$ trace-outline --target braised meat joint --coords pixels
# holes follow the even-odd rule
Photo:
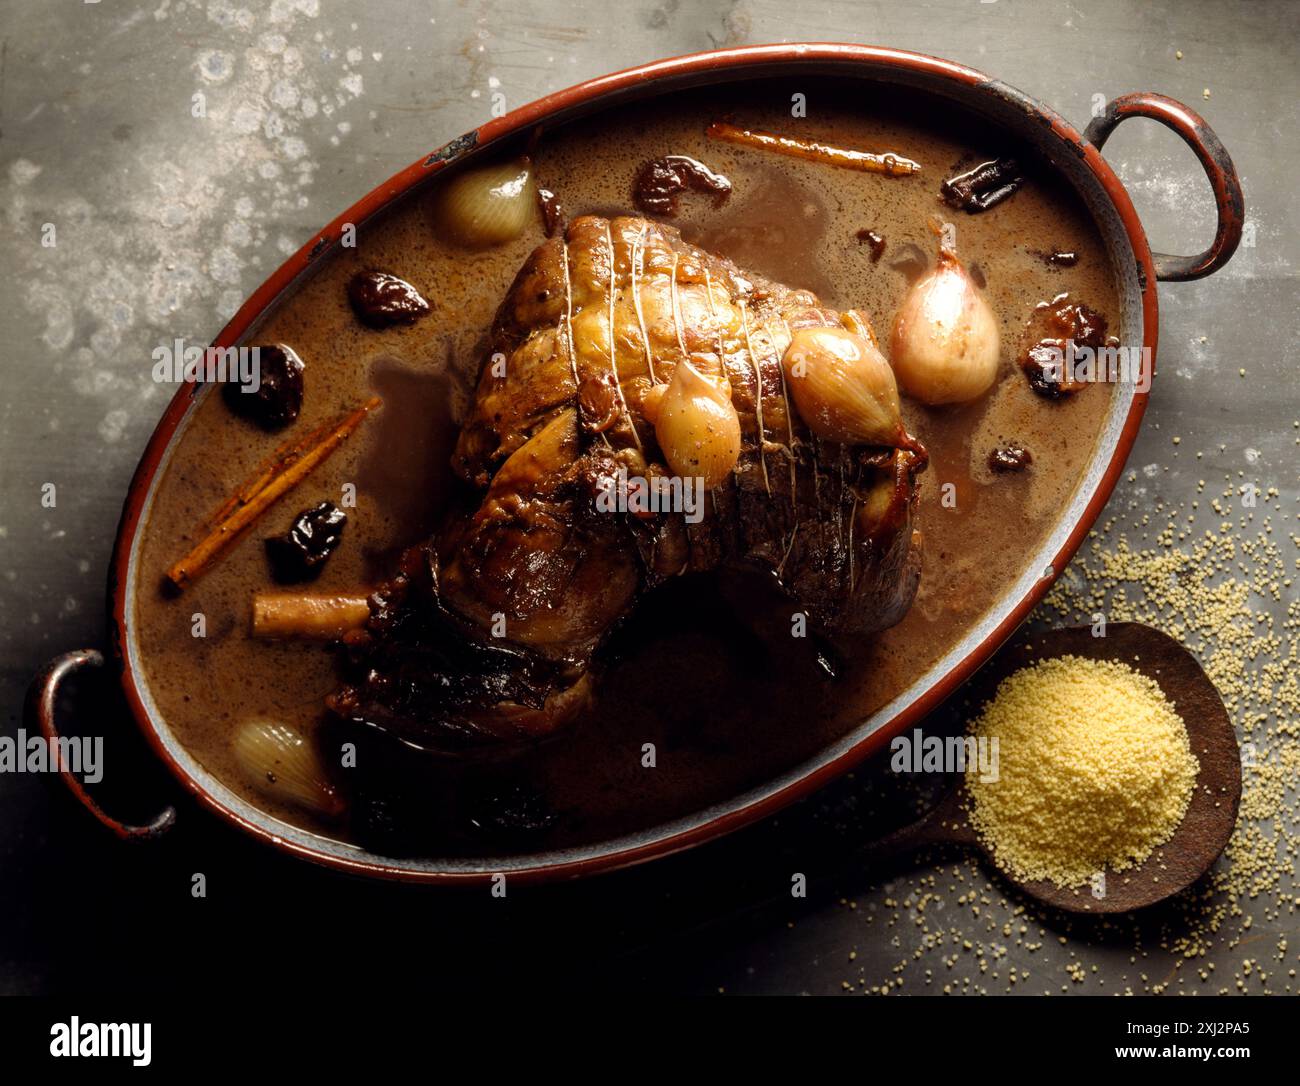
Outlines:
[[[911,528],[925,452],[903,429],[894,379],[863,316],[827,309],[809,292],[765,281],[684,242],[674,229],[643,219],[583,216],[532,252],[498,310],[476,393],[453,454],[453,468],[473,497],[434,537],[407,553],[401,573],[372,597],[368,635],[353,647],[348,684],[331,699],[336,714],[383,728],[416,745],[439,749],[544,737],[575,715],[593,690],[598,649],[643,594],[681,573],[748,571],[768,574],[808,622],[832,637],[868,635],[896,623],[910,607],[919,577],[919,537]]]

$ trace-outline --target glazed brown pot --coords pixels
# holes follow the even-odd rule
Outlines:
[[[335,219],[256,290],[214,342],[234,346],[275,299],[339,241],[345,223],[359,224],[438,172],[474,158],[504,138],[632,100],[690,87],[798,75],[833,75],[916,89],[956,103],[1037,148],[1082,198],[1094,219],[1117,271],[1121,301],[1121,343],[1145,346],[1155,356],[1158,322],[1156,282],[1200,278],[1228,261],[1240,239],[1244,207],[1239,182],[1226,151],[1200,117],[1186,106],[1155,94],[1132,94],[1113,100],[1081,134],[1054,112],[1014,89],[962,65],[893,49],[841,44],[794,44],[728,49],[661,61],[583,83],[534,102],[454,140],[406,168]],[[175,395],[148,444],[126,498],[112,561],[109,586],[113,665],[118,669],[125,699],[143,736],[166,767],[205,807],[280,850],[355,873],[415,882],[443,883],[479,879],[500,871],[520,879],[571,877],[647,860],[686,848],[743,826],[806,794],[853,766],[932,710],[982,665],[1027,616],[1077,549],[1110,495],[1135,439],[1149,394],[1131,384],[1119,386],[1100,441],[1074,497],[1020,580],[958,645],[900,696],[820,753],[776,778],[726,803],[632,835],[576,849],[485,860],[413,860],[384,857],[289,826],[248,804],[200,766],[171,733],[153,705],[139,664],[132,625],[139,572],[135,561],[154,486],[202,386],[187,384]],[[1191,258],[1152,253],[1126,190],[1101,155],[1101,146],[1120,122],[1131,116],[1151,117],[1175,131],[1194,151],[1210,179],[1218,211],[1217,235],[1207,251]],[[30,720],[50,739],[56,737],[55,706],[61,682],[76,669],[103,663],[100,651],[82,650],[56,658],[34,680],[29,701]],[[123,838],[151,838],[167,830],[176,818],[171,806],[146,825],[127,825],[103,811],[71,772],[63,773],[68,787],[101,822]]]

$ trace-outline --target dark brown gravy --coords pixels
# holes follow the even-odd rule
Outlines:
[[[787,615],[766,616],[772,636],[753,634],[754,616],[717,582],[677,583],[649,598],[614,636],[595,707],[569,731],[522,758],[489,766],[403,765],[404,787],[425,797],[404,810],[407,825],[393,849],[489,854],[596,841],[688,814],[769,779],[823,748],[902,690],[957,642],[1008,589],[1069,500],[1095,447],[1113,390],[1099,385],[1057,404],[1035,396],[1013,360],[1016,342],[1034,304],[1067,290],[1119,324],[1115,280],[1101,241],[1078,201],[1049,179],[1026,148],[1009,148],[969,118],[934,124],[954,109],[910,94],[906,103],[854,86],[803,83],[809,118],[789,118],[790,89],[773,82],[741,98],[718,89],[618,111],[545,134],[534,153],[538,178],[569,214],[631,212],[631,184],[643,163],[666,154],[690,155],[731,180],[732,195],[720,209],[708,195],[682,192],[676,223],[688,239],[761,274],[813,290],[829,305],[866,312],[883,340],[907,285],[933,257],[932,214],[955,220],[958,252],[979,270],[1002,331],[1003,373],[993,391],[972,405],[930,410],[905,401],[906,423],[930,450],[919,515],[926,551],[920,593],[904,622],[867,644],[840,646],[842,676],[828,682],[811,640],[791,646]],[[194,542],[197,527],[281,440],[234,419],[214,395],[197,408],[158,488],[139,556],[138,643],[152,695],[172,731],[205,767],[249,801],[294,824],[348,840],[348,825],[322,825],[265,799],[239,774],[229,747],[236,723],[255,715],[315,729],[336,676],[330,651],[302,644],[260,644],[247,637],[250,593],[268,583],[261,538],[282,531],[298,510],[357,487],[347,535],[315,587],[342,591],[375,583],[397,550],[426,534],[451,491],[446,459],[480,363],[479,347],[499,302],[523,259],[544,237],[542,218],[518,240],[486,253],[466,253],[438,239],[426,188],[360,230],[357,250],[338,250],[269,315],[251,342],[285,342],[307,363],[301,429],[320,424],[376,389],[386,405],[349,444],[269,512],[248,536],[178,600],[151,591],[169,565]],[[745,124],[908,156],[924,167],[918,176],[893,180],[705,140],[705,124],[723,114]],[[345,284],[361,268],[380,268],[412,283],[433,309],[419,324],[376,331],[360,326],[349,307]],[[1026,179],[1016,194],[976,216],[945,210],[936,192],[956,166],[1015,152]],[[485,830],[476,803],[511,788],[539,796],[555,817],[548,828],[525,840]],[[987,465],[990,450],[1010,443],[1030,450],[1032,467],[996,476]],[[878,264],[856,235],[867,227],[888,243]],[[207,637],[190,636],[195,612],[208,616]],[[1042,251],[1075,254],[1070,265],[1044,262]]]

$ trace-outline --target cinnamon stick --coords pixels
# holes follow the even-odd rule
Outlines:
[[[210,529],[230,515],[233,511],[246,504],[264,487],[281,472],[340,425],[337,419],[326,423],[303,435],[294,436],[276,448],[269,458],[262,463],[254,474],[247,480],[212,514],[202,523]]]
[[[381,404],[380,397],[373,397],[337,420],[319,428],[277,452],[271,463],[262,467],[217,513],[212,528],[190,552],[167,571],[167,580],[178,590],[185,588],[200,576],[268,508],[291,490],[335,451],[373,409]]]
[[[878,154],[850,148],[840,148],[817,141],[786,136],[766,131],[746,129],[726,122],[713,122],[706,130],[706,137],[749,147],[768,150],[784,155],[862,171],[898,177],[919,173],[922,167],[914,161],[890,152]]]
[[[278,639],[337,640],[349,632],[365,625],[369,617],[369,606],[365,595],[354,595],[257,591],[253,596],[252,633],[255,638],[274,640]]]

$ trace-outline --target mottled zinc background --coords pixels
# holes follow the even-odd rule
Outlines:
[[[1198,478],[1242,471],[1281,491],[1281,540],[1294,535],[1297,448],[1296,271],[1300,247],[1295,194],[1300,6],[1287,3],[969,1],[793,4],[776,0],[634,2],[338,0],[7,0],[0,12],[0,643],[0,694],[13,730],[28,677],[51,654],[103,641],[102,585],[126,483],[169,393],[149,379],[149,351],[176,336],[206,342],[258,283],[321,224],[399,168],[486,117],[495,91],[512,107],[613,68],[712,47],[789,40],[844,40],[909,48],[969,63],[1038,97],[1082,127],[1095,100],[1134,90],[1163,91],[1203,111],[1237,161],[1256,242],[1211,280],[1162,287],[1160,373],[1145,430],[1108,514],[1137,529],[1156,502],[1189,502]],[[582,885],[513,892],[507,901],[361,885],[274,857],[191,809],[164,846],[122,847],[39,780],[11,775],[0,779],[0,992],[203,985],[314,986],[324,996],[401,979],[434,993],[481,985],[522,989],[608,984],[640,991],[858,992],[903,976],[902,992],[933,991],[946,982],[1004,992],[1012,966],[1031,975],[1014,990],[1120,991],[1175,974],[1165,952],[1135,958],[1134,936],[1057,925],[978,902],[1001,891],[954,862],[881,885],[853,868],[853,840],[870,829],[860,777],[767,825],[696,854]],[[1122,126],[1105,151],[1132,192],[1156,249],[1199,250],[1213,234],[1209,191],[1191,155],[1170,133],[1146,121]],[[1221,940],[1209,956],[1226,983],[1251,954],[1268,960],[1296,919],[1285,911],[1249,936],[1255,950]],[[911,964],[922,906],[955,938]],[[810,898],[790,900],[790,871],[813,874]],[[190,898],[190,873],[207,874],[208,899]],[[58,484],[58,509],[41,509],[39,488]],[[40,246],[45,222],[57,224],[57,246]],[[206,95],[207,119],[191,117],[195,92]],[[1289,983],[1272,961],[1273,988]],[[961,944],[978,944],[986,969]]]

